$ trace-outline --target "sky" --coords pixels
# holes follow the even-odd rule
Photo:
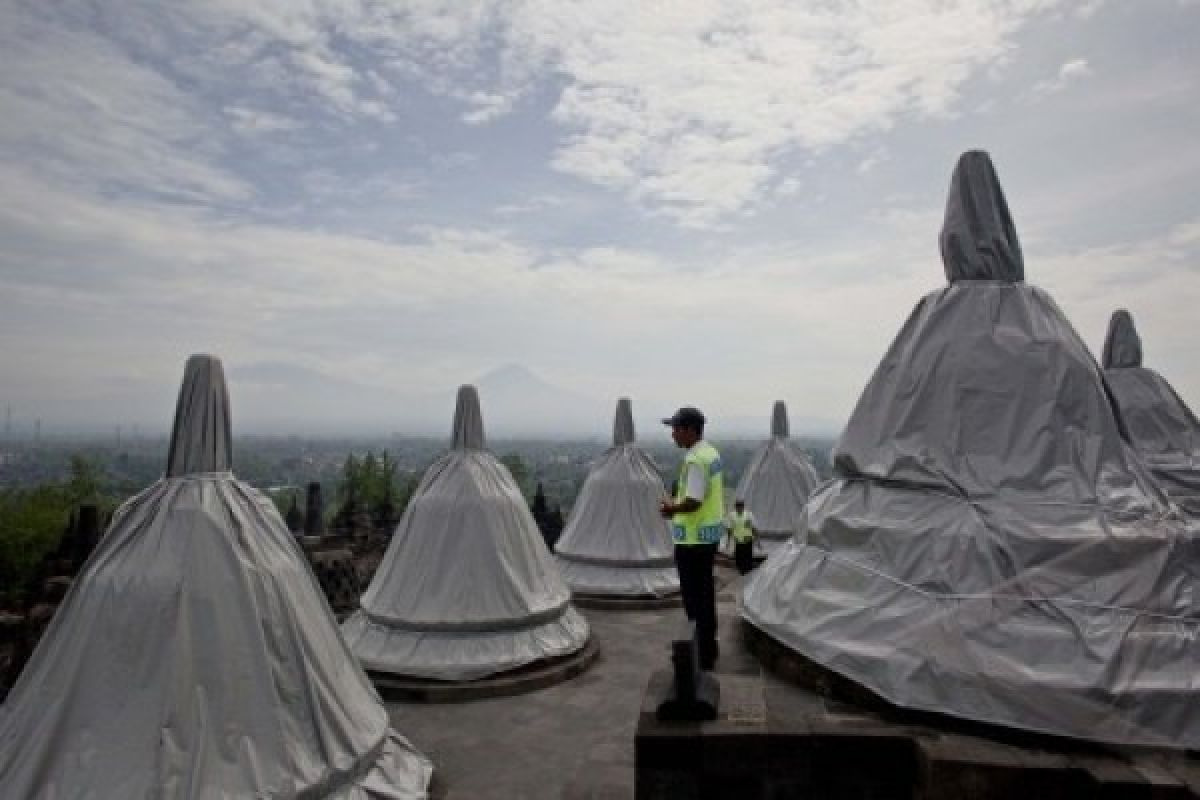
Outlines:
[[[608,408],[622,394],[648,415],[693,402],[713,417],[762,418],[763,431],[776,398],[813,428],[839,429],[890,341],[921,295],[945,284],[937,243],[949,175],[960,152],[979,147],[992,153],[1023,243],[1028,281],[1049,291],[1097,355],[1113,308],[1128,307],[1139,326],[1147,360],[1195,407],[1200,406],[1200,191],[1200,3],[1195,0],[755,0],[505,0],[179,0],[8,0],[0,5],[0,404],[11,406],[16,429],[42,417],[44,430],[120,424],[167,428],[185,357],[196,351],[221,355],[230,373],[235,426],[247,431],[285,421],[300,430],[385,424],[388,406],[440,403],[460,384],[518,364],[549,385]]]

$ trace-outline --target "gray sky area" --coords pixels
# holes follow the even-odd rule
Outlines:
[[[640,419],[694,401],[715,419],[767,421],[773,399],[787,399],[796,430],[838,427],[917,298],[944,283],[936,240],[950,171],[960,151],[978,146],[992,152],[1023,240],[1029,281],[1049,290],[1097,354],[1111,310],[1122,305],[1138,320],[1147,358],[1194,407],[1200,405],[1200,145],[1200,4],[1194,0],[754,0],[574,0],[256,0],[8,0],[0,6],[0,404],[11,404],[17,427],[42,416],[45,429],[167,426],[186,355],[207,350],[226,360],[237,429],[315,432],[448,428],[454,386],[484,377],[501,399],[482,398],[490,426],[606,432],[617,395],[630,394]]]

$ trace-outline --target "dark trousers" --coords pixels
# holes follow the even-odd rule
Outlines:
[[[736,567],[741,575],[745,575],[754,568],[753,555],[753,540],[748,540],[744,542],[735,542],[734,559]]]
[[[684,607],[687,618],[695,622],[701,667],[711,669],[717,657],[717,644],[716,640],[717,620],[713,571],[714,557],[718,547],[714,544],[682,545],[676,544],[674,550],[674,556],[679,576]]]

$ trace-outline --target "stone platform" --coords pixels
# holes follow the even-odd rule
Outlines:
[[[452,703],[479,699],[511,696],[546,688],[571,679],[581,674],[596,662],[601,652],[594,636],[578,651],[567,656],[537,663],[518,669],[473,681],[454,682],[425,679],[368,670],[368,676],[382,697],[389,702]]]
[[[608,611],[647,611],[678,608],[682,608],[682,597],[678,593],[665,596],[632,596],[628,597],[577,593],[572,593],[572,603],[579,608]]]
[[[1200,798],[1200,762],[1181,752],[1122,749],[970,723],[934,714],[914,714],[891,707],[853,684],[797,658],[750,627],[741,647],[732,634],[742,626],[722,615],[722,662],[731,650],[735,661],[719,673],[723,701],[715,723],[658,723],[652,704],[667,673],[654,674],[646,691],[635,737],[636,795],[638,800],[736,798],[854,800],[1107,800],[1147,798]],[[737,602],[726,595],[722,610],[728,613]],[[763,661],[783,674],[759,666]]]

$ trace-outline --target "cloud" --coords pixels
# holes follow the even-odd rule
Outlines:
[[[1034,85],[1031,91],[1033,97],[1040,98],[1060,92],[1070,85],[1094,74],[1086,59],[1079,58],[1064,63],[1060,68],[1054,78],[1041,81]]]
[[[1147,365],[1162,372],[1185,397],[1200,398],[1200,376],[1195,369],[1194,312],[1200,302],[1200,215],[1139,240],[1052,253],[1039,261],[1029,280],[1051,290],[1081,335],[1092,345],[1094,354],[1099,356],[1111,313],[1119,307],[1133,312],[1147,350]]]
[[[798,152],[817,153],[892,127],[906,119],[956,114],[962,89],[973,76],[1004,62],[1016,45],[1016,34],[1047,9],[1074,6],[1074,0],[905,0],[888,4],[840,0],[815,5],[776,0],[745,5],[708,0],[649,5],[633,0],[583,0],[569,4],[550,0],[428,0],[399,4],[352,0],[325,4],[204,0],[177,7],[132,0],[117,12],[102,6],[97,12],[120,32],[156,32],[125,46],[149,49],[200,84],[241,85],[244,92],[270,93],[274,113],[291,104],[350,123],[365,120],[397,122],[405,93],[417,90],[452,99],[465,107],[460,120],[478,128],[512,113],[526,97],[545,97],[560,134],[549,164],[563,173],[623,194],[638,207],[688,228],[714,227],[756,210],[776,184],[781,163]],[[234,114],[233,124],[241,131],[281,121]],[[1080,78],[1087,62],[1067,63],[1056,80],[1062,84]]]
[[[1185,63],[1107,49],[1104,73],[1073,94],[1069,113],[969,115],[983,95],[1004,97],[990,74],[1031,86],[1042,68],[1064,87],[1089,75],[1087,59],[1063,60],[1058,27],[1024,35],[1039,21],[1095,32],[1112,14],[1077,23],[1070,0],[902,0],[892,3],[673,3],[414,0],[405,3],[196,0],[185,4],[12,3],[0,29],[0,297],[0,373],[32,402],[52,396],[100,404],[113,379],[174,387],[181,358],[193,350],[217,350],[243,363],[288,361],[346,380],[391,387],[452,385],[501,363],[522,361],[557,383],[598,395],[622,386],[647,404],[678,405],[661,369],[699,320],[713,327],[712,354],[723,375],[710,406],[738,413],[780,397],[802,398],[805,414],[844,415],[917,296],[943,281],[936,247],[942,179],[962,140],[980,141],[1023,165],[1014,175],[1032,281],[1047,284],[1082,327],[1101,336],[1112,296],[1149,311],[1146,332],[1180,388],[1200,390],[1189,349],[1200,232],[1185,189],[1199,162],[1179,137],[1193,119],[1195,79]],[[1114,125],[1060,159],[1054,148],[1131,111],[1151,136]]]
[[[881,164],[887,161],[890,157],[885,149],[879,148],[860,161],[856,168],[856,172],[860,175],[865,175]]]
[[[554,168],[606,187],[622,190],[638,204],[688,227],[706,228],[754,207],[763,199],[783,158],[798,151],[816,152],[889,128],[905,117],[942,116],[953,112],[963,85],[978,71],[1000,59],[1013,45],[1014,34],[1034,16],[1055,3],[910,0],[904,3],[872,4],[837,2],[820,5],[774,3],[737,6],[713,1],[647,7],[639,3],[521,3],[507,22],[508,36],[518,42],[530,59],[540,59],[566,79],[551,117],[569,132],[553,159]]]
[[[251,197],[254,189],[244,179],[220,167],[221,142],[212,138],[207,110],[188,93],[158,71],[133,61],[109,41],[88,31],[47,24],[37,18],[8,14],[0,30],[0,103],[6,112],[0,117],[0,152],[26,166],[71,183],[212,203],[243,201]]]
[[[0,171],[2,191],[27,197],[26,206],[0,208],[0,292],[21,312],[0,322],[9,349],[0,356],[0,368],[19,370],[30,387],[63,384],[60,358],[46,359],[41,366],[18,361],[27,354],[69,351],[76,395],[83,402],[114,356],[168,380],[187,351],[208,350],[236,354],[240,362],[294,360],[346,380],[362,379],[356,366],[371,363],[371,383],[393,387],[450,385],[499,363],[523,359],[588,391],[606,391],[610,385],[658,385],[662,355],[702,318],[724,320],[731,309],[754,308],[754,315],[729,326],[715,350],[730,357],[730,375],[761,370],[761,360],[736,357],[750,349],[786,358],[844,340],[838,351],[883,344],[889,316],[896,325],[906,310],[898,306],[883,314],[889,294],[878,287],[912,280],[902,272],[873,276],[869,285],[845,276],[864,273],[867,261],[896,261],[895,241],[840,255],[767,248],[682,266],[658,254],[626,248],[545,248],[489,230],[421,226],[398,233],[397,241],[255,223],[234,223],[199,209],[108,202],[42,183],[33,176]],[[863,323],[832,311],[850,306],[864,313],[878,336],[866,336]],[[799,318],[806,319],[804,340],[777,336]],[[736,405],[743,390],[713,394],[713,406]],[[49,229],[43,222],[50,210],[72,221],[68,227]],[[75,261],[81,251],[90,253],[85,271]],[[780,292],[787,285],[806,286],[805,292]],[[53,322],[53,331],[32,323],[37,318]],[[812,388],[814,405],[829,389]],[[830,384],[841,394],[853,381]]]
[[[229,117],[234,130],[243,135],[254,136],[284,131],[294,130],[300,127],[300,123],[295,119],[268,111],[234,106],[229,106],[224,109],[225,114]]]

